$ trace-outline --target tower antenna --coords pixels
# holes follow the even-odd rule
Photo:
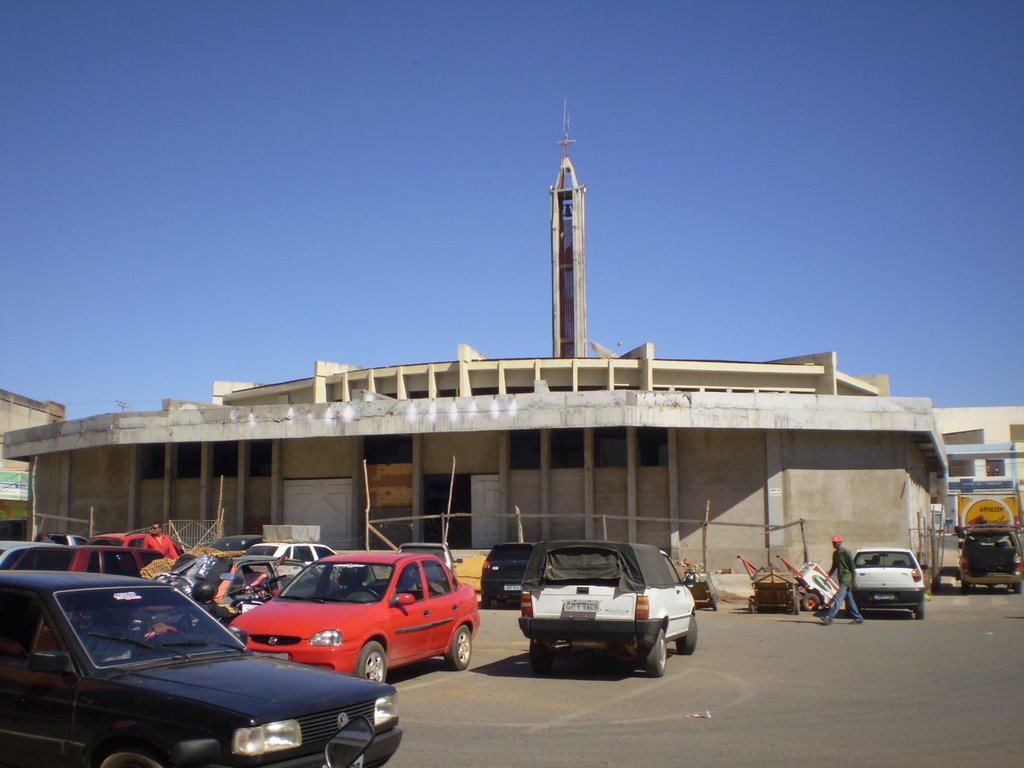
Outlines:
[[[570,144],[575,143],[575,140],[569,138],[569,115],[567,107],[567,96],[563,101],[563,138],[558,142],[562,147],[562,154],[563,158],[568,157],[568,148]]]

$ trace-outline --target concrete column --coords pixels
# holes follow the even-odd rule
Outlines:
[[[212,445],[204,440],[201,444],[200,471],[200,494],[199,519],[205,521],[210,519],[210,502],[209,498],[210,490],[210,481],[212,473]]]
[[[540,434],[540,494],[541,530],[541,538],[545,540],[550,538],[550,497],[551,491],[550,486],[551,464],[551,429],[541,429]]]
[[[637,521],[638,501],[638,457],[637,432],[635,427],[626,427],[627,462],[627,500],[628,532],[629,542],[638,542],[638,525]]]
[[[766,461],[764,486],[765,518],[766,525],[781,525],[786,523],[783,487],[783,473],[781,451],[781,432],[777,430],[765,431],[765,453]],[[768,532],[766,545],[772,553],[785,548],[785,530]]]
[[[170,519],[171,511],[173,507],[174,490],[177,462],[177,448],[174,442],[165,443],[164,464],[164,494],[163,501],[162,520],[165,522]]]
[[[364,450],[364,438],[356,436],[356,449],[353,453],[353,461],[350,475],[353,479],[352,486],[352,494],[350,504],[352,523],[350,534],[353,541],[358,543],[360,547],[365,545],[367,530],[365,526],[366,492],[365,476],[363,468]]]
[[[58,514],[65,518],[70,517],[71,481],[72,466],[71,468],[72,454],[70,451],[62,451],[60,455],[59,470],[59,480],[60,484],[58,498],[59,509]]]
[[[413,456],[412,477],[412,515],[418,518],[423,516],[423,442],[422,435],[416,433],[412,438],[412,452]],[[422,519],[417,519],[413,525],[413,540],[423,541],[423,530]]]
[[[676,429],[669,429],[667,449],[669,497],[670,537],[670,553],[672,557],[681,560],[680,514],[679,459],[678,439],[681,432]]]
[[[140,445],[133,445],[129,454],[129,476],[127,522],[127,530],[133,530],[139,528],[139,498],[141,478],[141,463],[139,459],[140,452],[144,448]]]
[[[595,481],[594,464],[595,460],[594,433],[593,428],[584,428],[583,433],[584,461],[583,465],[584,501],[584,524],[585,538],[590,539],[595,538]]]
[[[250,442],[241,440],[237,444],[238,449],[237,472],[236,505],[233,515],[229,517],[225,510],[224,534],[229,530],[240,533],[244,530],[245,512],[247,505],[247,494],[248,484],[251,472],[251,459]]]
[[[510,432],[503,431],[498,434],[498,465],[499,487],[499,500],[498,509],[505,515],[511,515],[515,511],[507,506],[510,495],[509,481]],[[500,525],[502,538],[507,541],[516,540],[517,535],[514,518],[502,516]]]
[[[283,456],[283,439],[273,439],[272,444],[271,498],[271,524],[278,525],[283,523]]]

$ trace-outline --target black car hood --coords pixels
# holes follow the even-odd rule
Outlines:
[[[248,655],[197,663],[176,663],[130,671],[120,682],[125,685],[143,685],[151,690],[158,690],[173,696],[205,703],[251,715],[260,720],[282,712],[292,716],[335,708],[351,703],[372,700],[386,692],[391,692],[372,682],[333,671],[280,660]]]

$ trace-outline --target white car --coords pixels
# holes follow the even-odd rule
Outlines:
[[[316,543],[262,542],[249,547],[246,551],[246,555],[279,558],[283,557],[288,560],[292,560],[308,564],[322,558],[337,554],[333,549],[325,545]]]
[[[678,654],[689,655],[696,651],[697,625],[694,600],[687,585],[693,583],[693,575],[685,576],[662,550],[650,545],[601,541],[548,541],[535,545],[522,579],[520,628],[530,641],[529,660],[534,673],[548,673],[554,657],[578,648],[600,651],[639,663],[650,677],[663,677],[667,658],[667,642],[674,642]]]
[[[862,548],[854,555],[853,594],[857,605],[861,610],[890,609],[910,610],[916,619],[923,620],[925,615],[925,602],[926,584],[924,570],[911,550],[903,548]]]

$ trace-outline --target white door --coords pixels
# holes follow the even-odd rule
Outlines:
[[[320,525],[320,542],[336,549],[348,549],[357,548],[356,536],[351,511],[352,480],[347,478],[284,481],[284,523],[290,525]]]
[[[472,475],[471,480],[472,532],[472,548],[486,549],[499,542],[504,540],[502,520],[499,516],[500,512],[500,477],[496,475]]]

